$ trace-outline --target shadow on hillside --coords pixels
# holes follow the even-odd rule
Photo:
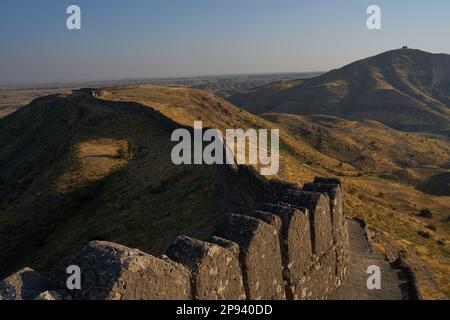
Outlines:
[[[209,237],[217,223],[224,201],[216,191],[221,187],[220,179],[222,174],[216,166],[177,166],[172,163],[170,156],[173,144],[170,140],[172,130],[185,127],[164,116],[153,108],[130,102],[113,102],[96,99],[85,90],[81,90],[66,98],[38,99],[37,103],[51,103],[51,106],[25,107],[16,115],[7,119],[9,123],[20,122],[33,112],[34,122],[41,122],[39,127],[26,139],[21,142],[21,153],[25,158],[29,152],[39,152],[44,149],[53,149],[54,153],[45,155],[48,162],[31,167],[24,165],[17,171],[21,175],[13,177],[17,182],[27,177],[26,189],[17,191],[15,185],[9,186],[13,196],[2,205],[9,211],[2,214],[0,271],[0,279],[26,265],[53,275],[64,268],[67,259],[90,240],[114,241],[132,247],[136,247],[154,254],[161,254],[174,238],[181,233],[200,238]],[[129,161],[119,170],[112,172],[101,180],[82,184],[73,191],[63,194],[50,191],[50,186],[46,185],[40,196],[30,195],[31,185],[46,183],[43,177],[56,171],[61,175],[72,168],[61,164],[71,146],[94,139],[123,139],[135,142],[140,149],[135,158]],[[58,132],[70,132],[60,140],[52,138],[58,136]],[[48,128],[56,128],[48,136]]]

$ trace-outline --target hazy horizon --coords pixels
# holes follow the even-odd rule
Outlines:
[[[395,2],[356,0],[323,4],[310,0],[251,0],[247,1],[227,0],[210,1],[204,0],[187,1],[137,0],[123,2],[118,0],[78,1],[45,0],[31,3],[25,0],[4,0],[1,5],[0,18],[0,39],[2,46],[0,57],[0,86],[10,86],[143,79],[174,78],[201,76],[312,72],[327,71],[355,61],[406,45],[410,47],[435,53],[450,53],[450,44],[444,40],[450,23],[446,15],[450,10],[450,2],[442,0],[430,2],[400,0]],[[66,28],[66,9],[71,3],[81,6],[82,30],[70,31]],[[372,4],[380,5],[382,12],[382,30],[371,31],[366,28],[367,7]]]
[[[131,82],[135,81],[139,82],[141,81],[178,80],[195,78],[197,79],[210,78],[214,79],[221,78],[243,77],[247,76],[251,77],[264,76],[285,75],[308,74],[323,74],[331,70],[317,70],[319,71],[301,72],[303,71],[281,72],[263,72],[251,73],[207,74],[198,74],[174,76],[129,78],[108,78],[84,80],[54,81],[46,82],[22,83],[0,84],[0,89],[5,88],[9,89],[10,88],[46,88],[54,86],[63,85],[69,86],[73,85],[95,83],[118,83],[130,81]]]

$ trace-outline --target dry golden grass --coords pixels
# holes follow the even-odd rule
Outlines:
[[[63,212],[57,221],[39,221],[35,229],[41,227],[46,236],[39,234],[21,240],[27,245],[20,248],[23,259],[18,262],[29,262],[38,269],[59,265],[58,260],[71,254],[87,241],[98,238],[117,242],[160,254],[171,239],[183,232],[207,236],[212,230],[217,217],[216,202],[213,186],[217,177],[214,168],[200,166],[178,167],[170,163],[170,135],[153,120],[139,112],[109,108],[107,102],[133,102],[153,108],[179,124],[190,126],[197,120],[202,120],[205,126],[223,130],[229,128],[279,128],[281,135],[281,170],[278,178],[301,184],[310,181],[316,176],[340,176],[346,185],[345,203],[347,215],[365,218],[372,228],[376,248],[392,257],[403,255],[417,271],[426,298],[449,299],[449,223],[444,221],[450,213],[450,197],[436,197],[425,194],[415,189],[414,183],[443,170],[440,166],[449,162],[450,143],[437,137],[400,132],[375,122],[357,122],[328,117],[304,117],[284,115],[268,115],[262,119],[236,107],[224,100],[204,91],[180,88],[163,88],[151,86],[106,87],[96,92],[97,97],[107,105],[99,104],[94,100],[81,100],[77,93],[70,97],[70,107],[61,102],[56,113],[41,112],[43,116],[48,116],[46,127],[51,133],[51,137],[34,142],[34,132],[24,134],[30,140],[24,144],[29,146],[29,150],[13,160],[18,165],[43,149],[51,154],[47,157],[58,164],[34,182],[18,201],[8,205],[10,216],[1,215],[1,225],[21,225],[20,218],[12,215],[14,208],[33,207],[45,198],[43,187],[50,181],[58,193],[78,194],[77,189],[88,193],[88,199],[84,193],[69,216]],[[50,152],[64,142],[72,148],[61,157]],[[434,214],[432,219],[421,219],[417,214],[422,208],[429,208]],[[134,160],[130,154],[130,141],[141,149]],[[8,157],[11,146],[5,143],[0,156]],[[431,237],[426,239],[416,233],[422,230],[429,231]],[[23,128],[7,128],[12,136]],[[35,236],[46,240],[35,247]],[[433,232],[425,227],[432,223],[438,228]],[[53,143],[49,148],[38,143]],[[34,127],[31,121],[26,127]],[[444,238],[443,245],[437,242]],[[66,132],[70,137],[60,135]]]
[[[449,292],[448,271],[450,267],[448,239],[450,235],[449,225],[444,220],[448,214],[450,206],[450,197],[433,197],[422,193],[409,186],[402,184],[374,178],[369,179],[362,177],[360,178],[343,179],[347,184],[346,205],[347,214],[364,218],[377,233],[381,233],[389,237],[379,237],[375,236],[376,246],[381,252],[388,252],[396,256],[402,254],[413,267],[417,271],[421,287],[427,299],[449,299]],[[425,219],[417,216],[421,208],[429,208],[434,214],[433,219]],[[424,230],[430,233],[431,237],[427,240],[417,233]],[[436,232],[430,230],[425,227],[431,223],[437,226]],[[442,245],[438,244],[438,239],[446,239],[446,244]],[[377,197],[377,192],[382,192],[384,197]]]
[[[74,146],[75,151],[68,160],[67,169],[62,176],[56,178],[54,184],[55,191],[61,193],[66,193],[73,192],[82,187],[90,183],[100,181],[109,175],[123,168],[129,161],[126,156],[128,153],[128,142],[125,140],[101,139],[85,141]]]
[[[283,159],[289,169],[283,178],[300,183],[311,179],[311,175],[335,175],[343,179],[346,187],[346,214],[364,218],[374,230],[373,235],[376,249],[393,259],[401,255],[405,257],[418,273],[419,279],[426,298],[433,299],[448,299],[449,282],[448,282],[450,227],[446,220],[450,213],[450,197],[440,197],[428,195],[416,189],[415,184],[439,172],[448,171],[442,166],[450,161],[450,142],[445,138],[414,133],[400,132],[373,121],[358,122],[323,116],[313,116],[309,117],[281,114],[268,114],[262,116],[287,129],[290,134],[309,143],[315,150],[341,161],[340,165],[330,165],[331,162],[318,162],[320,167],[305,171],[296,170],[296,163],[289,158]],[[425,219],[418,216],[419,211],[425,207],[433,212],[433,219]],[[430,234],[430,239],[424,238],[417,233],[424,230]],[[426,227],[433,224],[438,230],[433,231]]]
[[[318,175],[337,175],[343,179],[347,187],[346,200],[346,211],[348,215],[361,217],[366,219],[376,234],[387,234],[389,241],[375,241],[380,237],[374,236],[376,248],[387,254],[399,256],[401,251],[417,271],[426,297],[441,299],[448,297],[448,281],[444,272],[450,265],[448,261],[449,253],[448,243],[444,246],[437,244],[437,239],[449,239],[450,231],[447,223],[441,222],[450,211],[450,197],[433,197],[416,190],[411,183],[425,179],[431,175],[444,170],[440,166],[450,161],[450,142],[438,137],[397,131],[374,121],[357,122],[328,117],[305,117],[281,114],[264,116],[269,122],[237,108],[225,101],[200,91],[179,88],[173,89],[143,86],[129,88],[106,89],[102,92],[101,99],[122,101],[135,100],[154,108],[178,122],[189,126],[196,120],[203,120],[206,126],[222,129],[229,128],[279,128],[281,133],[281,170],[278,178],[301,184],[311,180]],[[430,223],[437,225],[437,232],[430,231],[432,239],[425,239],[416,233]],[[418,211],[423,208],[428,208],[434,212],[434,218],[429,221],[418,217]],[[386,85],[380,81],[379,85],[386,89]],[[384,175],[389,175],[389,180],[383,179]],[[218,110],[210,107],[218,105]],[[440,260],[440,267],[436,262]],[[342,85],[336,82],[337,87]]]

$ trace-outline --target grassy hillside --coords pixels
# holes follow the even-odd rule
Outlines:
[[[88,90],[39,98],[26,107],[0,120],[0,233],[2,237],[0,263],[1,277],[25,265],[51,273],[61,268],[67,258],[87,242],[94,239],[112,241],[139,248],[155,254],[161,254],[174,238],[181,233],[201,238],[207,238],[213,230],[223,209],[221,195],[216,192],[220,174],[219,168],[208,166],[174,166],[170,158],[173,143],[169,141],[173,129],[183,125],[192,126],[194,120],[204,120],[204,127],[229,128],[267,128],[273,126],[270,122],[256,117],[205,91],[191,89],[144,86],[128,86],[119,88],[106,88],[95,92],[95,96]],[[292,137],[282,132],[282,148],[290,151],[281,169],[283,177],[296,176],[303,182],[324,171],[319,165],[314,168],[297,159],[305,159],[309,163],[336,163],[333,159],[317,152],[306,143],[299,143]]]
[[[441,137],[425,134],[398,131],[375,121],[350,121],[331,116],[301,116],[286,114],[262,114],[261,117],[280,125],[309,143],[315,149],[340,161],[340,166],[352,165],[345,170],[340,170],[346,174],[357,174],[361,172],[410,183],[418,182],[423,180],[432,174],[446,169],[445,167],[450,158],[450,141]]]
[[[324,114],[352,120],[360,120],[367,119],[376,120],[397,129],[412,131],[438,132],[448,134],[450,129],[450,55],[429,53],[417,50],[402,49],[391,51],[372,57],[355,62],[342,68],[299,83],[293,82],[289,85],[284,84],[280,87],[279,83],[251,90],[245,93],[240,93],[230,96],[230,101],[256,114],[267,112],[276,113],[286,113],[303,115]]]
[[[450,197],[448,193],[449,181],[450,140],[442,137],[416,133],[401,132],[374,121],[357,122],[345,120],[330,116],[300,116],[284,114],[265,114],[261,116],[285,128],[292,134],[305,141],[322,153],[332,156],[341,161],[338,166],[328,168],[329,174],[338,175],[346,184],[346,213],[351,216],[363,217],[369,224],[373,231],[372,235],[377,249],[385,253],[392,258],[403,255],[418,272],[422,289],[427,298],[449,299],[450,295],[450,254],[449,250],[450,228]],[[424,209],[432,211],[432,217],[422,217],[419,212]]]
[[[191,126],[194,120],[203,120],[207,126],[223,129],[230,127],[280,128],[281,132],[281,170],[278,178],[301,184],[309,180],[315,175],[326,175],[339,176],[347,185],[346,211],[348,215],[364,217],[374,229],[373,237],[379,250],[385,252],[393,258],[402,255],[417,269],[425,295],[429,298],[446,298],[450,296],[449,247],[450,228],[447,219],[450,209],[450,197],[437,197],[421,192],[417,186],[436,174],[447,172],[450,159],[450,141],[440,136],[416,133],[401,132],[375,121],[348,121],[334,117],[324,116],[305,117],[282,114],[263,114],[262,119],[237,108],[228,102],[199,90],[173,89],[144,86],[105,89],[100,95],[103,99],[124,101],[135,98],[142,104],[151,106],[180,123]],[[418,215],[422,208],[429,208],[434,214],[430,220]],[[290,87],[293,83],[279,82],[277,86]],[[430,238],[425,238],[418,233],[429,232]],[[434,226],[436,231],[430,230]]]
[[[212,230],[218,210],[214,192],[217,170],[213,167],[178,167],[173,165],[170,159],[171,146],[170,139],[171,129],[141,110],[134,110],[122,105],[105,105],[82,93],[75,93],[67,97],[56,96],[39,99],[27,107],[2,120],[0,124],[0,196],[0,232],[2,236],[0,264],[3,275],[22,265],[29,265],[38,269],[53,271],[61,267],[66,257],[80,248],[86,241],[97,239],[113,241],[159,253],[182,231],[201,237],[209,234]]]
[[[229,128],[240,128],[244,129],[253,128],[257,129],[264,128],[280,128],[280,150],[282,158],[279,177],[287,179],[297,179],[302,183],[307,181],[316,175],[325,173],[326,168],[337,165],[339,161],[318,151],[308,143],[294,136],[281,127],[277,126],[271,122],[238,108],[225,100],[205,91],[195,89],[177,88],[164,88],[146,85],[107,88],[97,91],[97,97],[106,101],[118,101],[125,102],[134,101],[157,110],[167,117],[185,126],[192,126],[194,121],[202,119],[204,127],[217,128],[223,131]]]
[[[391,256],[404,255],[418,271],[422,286],[428,298],[450,298],[449,264],[449,221],[450,197],[430,196],[418,190],[416,184],[448,169],[450,143],[438,137],[396,131],[376,122],[363,123],[322,116],[306,117],[271,114],[259,118],[210,93],[198,89],[168,88],[140,85],[104,88],[93,92],[87,90],[41,98],[24,108],[0,120],[0,227],[1,243],[0,269],[3,276],[25,265],[52,273],[63,266],[66,258],[91,239],[117,242],[156,254],[161,253],[177,234],[184,233],[200,238],[206,238],[219,220],[222,207],[217,187],[220,168],[204,166],[173,166],[170,160],[170,134],[175,127],[192,125],[195,120],[202,120],[205,127],[226,128],[279,128],[281,135],[281,169],[278,178],[301,184],[318,175],[340,176],[346,184],[346,211],[348,215],[365,217],[374,229],[373,236],[378,248]],[[421,218],[418,214],[424,207],[434,212],[431,218]]]

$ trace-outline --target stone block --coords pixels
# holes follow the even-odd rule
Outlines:
[[[238,259],[233,252],[222,247],[214,244],[198,240],[185,236],[179,236],[168,249],[166,253],[169,258],[183,265],[191,271],[194,298],[200,300],[240,300],[245,299],[245,293],[242,278],[242,274]]]
[[[41,293],[54,287],[54,286],[46,277],[30,268],[27,267],[22,269],[0,282],[0,296],[2,300],[32,300]]]
[[[252,217],[234,214],[229,214],[224,220],[217,230],[217,235],[223,238],[236,242],[240,248],[240,259],[247,298],[251,300],[280,300],[285,299],[285,295],[282,276],[282,263],[278,233],[274,227],[261,220]]]
[[[301,207],[307,208],[309,212],[310,223],[312,232],[312,239],[313,253],[317,256],[322,256],[325,252],[331,248],[333,242],[331,218],[330,207],[330,201],[327,195],[317,192],[312,192],[295,189],[289,189],[283,197],[281,202]]]
[[[280,204],[276,205],[272,204],[264,204],[261,209],[279,215],[282,221],[282,229],[281,236],[284,270],[283,274],[285,279],[289,284],[289,294],[291,298],[296,300],[301,298],[301,280],[310,269],[312,261],[312,254],[311,235],[309,217],[309,213],[307,209],[298,207]]]
[[[191,276],[190,271],[180,264],[174,262],[166,257],[158,258],[136,249],[131,249],[124,246],[109,242],[93,241],[84,247],[79,253],[72,257],[69,265],[77,265],[81,270],[82,285],[81,289],[68,292],[76,299],[95,300],[192,300]]]

